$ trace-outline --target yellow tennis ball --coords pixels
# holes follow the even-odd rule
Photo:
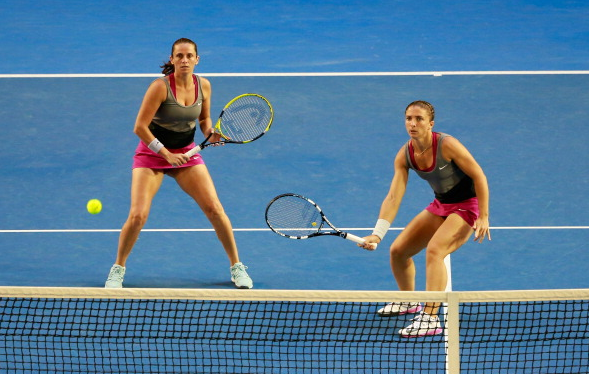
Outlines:
[[[100,200],[96,199],[92,199],[88,201],[87,205],[87,209],[89,213],[93,214],[97,214],[101,212],[102,208],[102,204]]]
[[[313,222],[311,223],[313,227],[317,226],[317,223],[315,222]]]

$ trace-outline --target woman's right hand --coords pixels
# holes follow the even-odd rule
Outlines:
[[[374,235],[370,235],[362,238],[366,241],[365,242],[364,244],[357,244],[358,246],[368,250],[375,250],[377,246],[381,241],[381,240],[378,236]]]
[[[182,165],[186,163],[191,159],[182,153],[172,153],[166,150],[161,149],[163,150],[159,153],[165,153],[161,155],[166,159],[168,163],[174,167],[177,167]]]

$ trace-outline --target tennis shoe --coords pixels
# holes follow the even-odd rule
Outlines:
[[[400,330],[399,329],[399,334],[404,337],[420,337],[425,336],[436,335],[442,333],[443,329],[439,320],[438,316],[430,315],[426,313],[422,312],[419,315],[412,319],[412,323],[408,326]]]
[[[253,288],[253,282],[246,271],[247,267],[243,263],[239,262],[230,267],[231,276],[231,280],[237,288],[242,289],[249,289]]]
[[[411,314],[419,312],[422,310],[421,304],[417,302],[391,302],[382,308],[377,311],[377,314],[382,317],[396,316],[398,315]]]
[[[122,284],[124,279],[126,268],[116,264],[112,266],[112,267],[105,283],[105,288],[123,288]]]

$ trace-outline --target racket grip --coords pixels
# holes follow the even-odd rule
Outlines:
[[[185,153],[183,154],[186,155],[184,156],[191,157],[198,153],[202,150],[202,147],[199,145],[196,146]]]
[[[353,241],[359,244],[365,244],[365,240],[362,238],[352,234],[348,233],[347,232],[345,238],[349,240]],[[377,248],[377,244],[376,243],[372,243],[371,248],[371,250],[375,250]]]

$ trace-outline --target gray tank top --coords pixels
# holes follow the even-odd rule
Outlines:
[[[196,101],[191,105],[185,106],[177,102],[169,82],[165,77],[160,78],[165,82],[168,92],[166,100],[159,107],[149,127],[156,138],[168,148],[181,148],[187,146],[193,142],[196,128],[196,122],[201,113],[203,96],[199,76],[193,75],[196,87]]]
[[[425,170],[419,169],[415,164],[410,150],[409,141],[405,147],[405,153],[408,166],[416,172],[418,176],[427,181],[433,190],[436,198],[442,203],[456,203],[476,196],[472,179],[463,172],[453,161],[449,162],[442,157],[442,143],[444,139],[450,135],[443,133],[438,133],[434,132],[433,144],[434,160],[432,167]]]

